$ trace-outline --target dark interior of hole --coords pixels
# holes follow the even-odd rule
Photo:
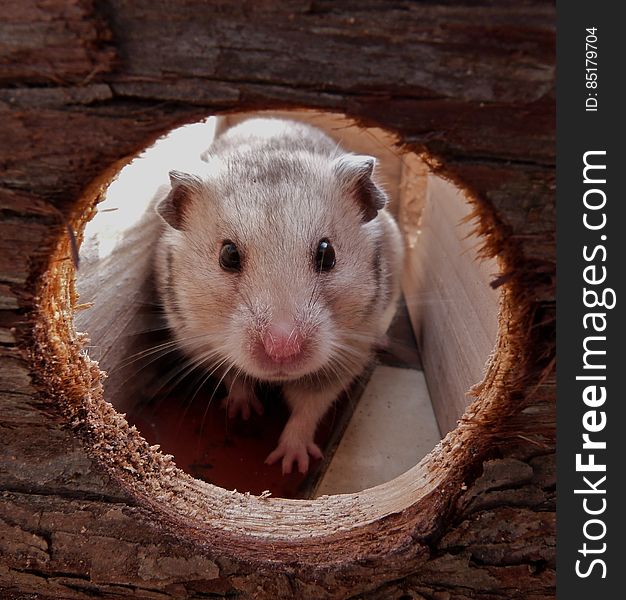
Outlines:
[[[226,389],[215,378],[207,377],[207,372],[187,370],[187,361],[172,345],[157,299],[157,295],[150,273],[143,283],[136,281],[136,287],[145,287],[140,295],[143,300],[115,350],[115,360],[102,359],[104,369],[111,365],[108,379],[105,383],[105,398],[126,415],[131,425],[135,425],[150,444],[158,444],[163,452],[174,455],[177,466],[193,476],[225,488],[259,494],[268,489],[275,497],[306,498],[313,495],[331,460],[363,391],[374,365],[355,382],[349,392],[338,399],[325,416],[316,433],[316,441],[324,453],[323,461],[313,461],[306,476],[296,472],[283,477],[279,465],[267,466],[263,461],[274,448],[289,415],[286,407],[280,398],[280,390],[267,386],[259,390],[265,410],[262,417],[252,414],[249,420],[229,419],[221,404]],[[385,365],[420,369],[420,362],[406,307],[402,304],[388,334],[389,346],[378,352],[376,362]],[[132,292],[121,296],[121,301],[136,302]],[[150,252],[148,244],[155,240],[141,240],[146,252]],[[104,280],[101,285],[122,285]],[[90,331],[89,319],[85,319],[85,330]],[[93,355],[97,360],[101,358],[96,351]]]

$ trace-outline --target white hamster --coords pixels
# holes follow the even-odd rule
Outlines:
[[[396,224],[384,208],[388,197],[372,178],[375,158],[348,153],[316,127],[280,119],[250,119],[232,128],[216,139],[205,155],[206,167],[202,173],[170,172],[171,190],[155,207],[166,224],[158,244],[155,269],[157,285],[169,327],[183,352],[202,368],[219,374],[229,393],[226,402],[230,416],[249,416],[251,408],[260,413],[263,407],[255,395],[256,381],[280,383],[291,414],[277,445],[266,461],[271,464],[281,460],[283,473],[289,473],[295,463],[300,472],[307,472],[310,458],[323,456],[314,439],[317,424],[336,398],[364,370],[393,318],[398,298],[404,246]]]

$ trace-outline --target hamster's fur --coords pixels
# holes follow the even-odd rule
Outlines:
[[[283,473],[290,472],[294,463],[302,473],[307,471],[310,457],[319,458],[323,455],[313,440],[317,424],[339,394],[364,370],[393,318],[398,298],[403,246],[397,226],[384,207],[388,198],[372,178],[375,158],[347,153],[320,130],[302,123],[275,119],[250,119],[230,129],[217,138],[203,157],[207,164],[201,173],[170,172],[171,186],[156,205],[165,224],[156,255],[156,279],[167,322],[181,349],[200,367],[218,374],[228,390],[227,404],[229,415],[248,417],[250,410],[263,411],[254,389],[257,381],[280,383],[291,413],[275,450],[266,458],[269,464],[282,460]]]

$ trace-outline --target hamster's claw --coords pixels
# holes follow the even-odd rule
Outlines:
[[[229,418],[234,418],[240,415],[243,420],[248,420],[251,414],[250,407],[259,415],[263,414],[264,410],[263,406],[254,393],[244,394],[230,394],[222,400],[222,407],[227,410]]]
[[[315,459],[319,459],[323,458],[323,454],[319,447],[312,441],[307,442],[300,440],[291,440],[281,439],[276,449],[268,455],[265,464],[272,465],[282,458],[282,471],[283,475],[290,474],[294,463],[296,463],[299,472],[305,474],[308,470],[310,460],[309,455]]]

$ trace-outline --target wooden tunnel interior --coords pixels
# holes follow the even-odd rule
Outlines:
[[[332,2],[240,5],[225,2],[129,3],[110,1],[95,7],[88,3],[11,4],[6,22],[19,34],[0,38],[0,107],[6,142],[0,150],[4,167],[0,182],[0,355],[0,593],[13,598],[195,598],[234,595],[262,598],[543,599],[553,597],[555,567],[554,376],[554,6],[544,2],[463,5],[368,2],[350,6]],[[211,115],[303,108],[346,115],[359,125],[382,128],[409,157],[397,164],[398,214],[410,249],[403,289],[425,289],[462,299],[458,315],[444,302],[432,302],[411,314],[444,438],[422,462],[393,481],[353,494],[299,501],[248,495],[204,483],[177,469],[172,457],[149,445],[109,402],[98,365],[89,358],[73,320],[77,307],[71,228],[79,240],[103,190],[123,165],[169,130]],[[94,309],[77,311],[91,337],[108,327],[124,330],[124,317]],[[140,292],[140,279],[127,272],[118,289]],[[113,335],[103,366],[120,352]],[[460,263],[446,259],[453,247]],[[475,398],[467,407],[467,386]]]

